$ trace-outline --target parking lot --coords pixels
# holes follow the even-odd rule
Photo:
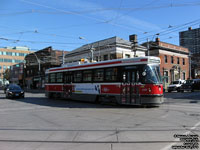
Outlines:
[[[199,135],[200,123],[200,92],[192,92],[179,93],[175,92],[169,93],[165,93],[165,103],[159,107],[149,108],[144,108],[129,106],[122,106],[106,104],[98,104],[72,101],[62,100],[51,100],[44,97],[44,94],[40,93],[26,93],[24,99],[6,99],[3,91],[0,91],[0,150],[20,150],[24,149],[28,150],[55,149],[66,149],[81,150],[85,149],[106,150],[144,150],[148,149],[157,150],[164,150],[171,149],[172,146],[182,144],[173,136],[176,134],[188,134]]]

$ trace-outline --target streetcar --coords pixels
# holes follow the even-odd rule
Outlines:
[[[160,72],[160,58],[158,57],[146,56],[148,57],[139,57],[123,59],[118,59],[96,62],[91,63],[86,61],[82,60],[80,62],[65,64],[60,67],[52,68],[46,70],[45,75],[45,93],[46,97],[51,98],[60,98],[76,100],[82,101],[101,102],[113,102],[118,104],[133,105],[158,106],[163,103],[163,89],[162,78]]]

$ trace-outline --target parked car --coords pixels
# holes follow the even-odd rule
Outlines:
[[[10,84],[7,89],[6,92],[6,98],[24,98],[24,94],[25,96],[24,91],[19,85],[14,84]]]
[[[189,91],[193,92],[194,90],[194,81],[192,80],[186,80],[186,81],[181,87],[181,92],[188,91]]]
[[[191,80],[187,80],[185,84],[183,84],[181,88],[181,92],[188,91],[194,92],[192,91],[196,90],[200,90],[200,79],[195,79]]]
[[[168,92],[175,91],[180,92],[181,91],[181,87],[185,82],[185,80],[177,80],[179,81],[175,81],[171,82],[171,83],[167,88]]]

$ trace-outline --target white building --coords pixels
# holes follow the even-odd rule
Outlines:
[[[87,59],[91,61],[99,61],[115,59],[124,58],[130,58],[144,56],[147,50],[146,48],[136,43],[134,44],[129,41],[123,39],[118,37],[112,37],[110,38],[92,43],[89,43],[85,45],[70,52],[68,52],[65,56],[65,63],[68,63],[80,61],[82,59]]]

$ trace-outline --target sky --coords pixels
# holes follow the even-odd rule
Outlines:
[[[156,37],[159,37],[161,41],[177,45],[179,45],[179,32],[188,30],[188,27],[196,28],[200,28],[200,0],[0,0],[0,47],[15,46],[26,46],[35,51],[40,50],[46,47],[52,46],[52,49],[70,51],[89,43],[109,38],[115,36],[128,40],[129,40],[129,35],[136,34],[138,38],[139,45],[148,40],[155,40]]]

